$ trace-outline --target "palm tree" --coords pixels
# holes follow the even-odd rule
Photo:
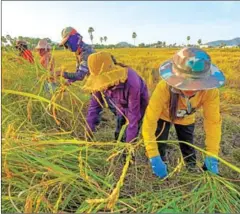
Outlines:
[[[190,36],[187,36],[188,45],[189,47]]]
[[[88,32],[90,36],[91,43],[93,44],[93,34],[92,34],[94,31],[93,27],[89,27]]]
[[[90,38],[92,45],[93,43],[93,35],[91,33]]]
[[[200,47],[201,43],[202,45],[202,40],[200,39],[197,41]]]
[[[100,41],[102,45],[103,39],[103,37],[100,37]]]
[[[132,37],[134,41],[134,46],[135,44],[135,40],[137,36],[136,32],[133,32]]]
[[[106,37],[108,36],[104,36],[104,41],[106,42],[108,38]]]

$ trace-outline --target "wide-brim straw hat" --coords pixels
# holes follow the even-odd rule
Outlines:
[[[36,47],[34,48],[37,49],[45,49],[45,50],[49,49],[50,51],[51,48],[50,43],[49,45],[46,39],[42,39],[40,40],[39,41]]]
[[[16,47],[18,47],[22,45],[27,45],[27,42],[23,40],[17,40],[15,46]]]
[[[90,75],[87,80],[84,86],[83,85],[83,90],[90,92],[104,91],[105,90],[112,86],[119,85],[117,84],[122,83],[126,81],[128,73],[128,68],[115,65],[113,61],[110,53],[104,52],[100,52],[92,54],[88,57],[88,66],[90,73]]]
[[[211,59],[209,55],[203,50],[196,48],[188,47],[190,48],[184,48],[177,52],[172,59],[162,64],[159,69],[160,76],[170,85],[175,88],[182,90],[205,90],[209,89],[216,88],[223,86],[225,82],[225,78],[221,70],[218,69],[218,67],[211,63]]]

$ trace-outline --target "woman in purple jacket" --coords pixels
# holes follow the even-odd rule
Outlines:
[[[90,75],[86,83],[83,88],[85,90],[94,93],[91,99],[87,117],[88,129],[88,133],[96,131],[96,126],[98,123],[98,117],[103,107],[107,105],[107,100],[117,108],[117,127],[115,133],[115,139],[124,142],[132,142],[138,135],[141,124],[149,99],[147,87],[145,83],[139,75],[132,69],[120,63],[117,63],[110,53],[104,52],[99,52],[90,55],[88,59],[88,64]],[[119,136],[122,126],[126,124],[127,121],[127,128],[123,136]]]

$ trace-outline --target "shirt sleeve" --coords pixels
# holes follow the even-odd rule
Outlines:
[[[126,141],[129,142],[136,138],[138,134],[139,124],[141,118],[141,114],[140,107],[141,109],[140,102],[140,83],[139,85],[134,87],[132,86],[131,85],[129,90],[128,105],[128,110],[127,117],[129,121],[129,124],[126,131]]]
[[[71,81],[71,82],[80,81],[84,79],[89,73],[89,69],[88,68],[87,63],[86,61],[82,61],[77,67],[77,69],[75,73],[68,72],[64,72],[63,76],[67,79]]]
[[[149,159],[150,158],[154,157],[159,155],[158,147],[155,134],[157,127],[157,123],[159,119],[162,112],[164,106],[168,105],[169,101],[169,90],[167,85],[165,81],[161,80],[158,84],[155,89],[151,97],[144,117],[142,131],[144,142]]]
[[[204,124],[204,128],[206,135],[205,143],[207,151],[215,155],[218,155],[220,147],[221,135],[221,129],[222,121],[220,113],[220,105],[219,90],[217,89],[212,89],[207,91],[206,92],[203,102],[203,108]]]
[[[99,117],[101,110],[102,112],[103,100],[100,92],[96,92],[98,93],[93,94],[91,98],[89,108],[88,107],[87,121],[88,125],[91,130],[92,131],[96,131],[95,128],[97,124],[99,121]]]

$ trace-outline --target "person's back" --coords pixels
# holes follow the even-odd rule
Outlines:
[[[85,91],[95,92],[91,99],[87,119],[88,125],[90,129],[89,132],[94,131],[98,121],[97,119],[105,103],[110,103],[117,109],[117,125],[115,133],[115,139],[121,138],[120,140],[124,142],[131,142],[135,140],[138,135],[139,131],[148,101],[148,93],[147,86],[139,75],[135,71],[121,63],[117,63],[115,59],[108,53],[104,52],[101,52],[90,55],[88,64],[91,73],[86,82],[83,88]],[[128,123],[124,136],[120,136],[121,128]]]
[[[96,52],[91,45],[84,43],[86,42],[81,42],[83,43],[80,45],[81,51],[80,49],[80,54],[76,54],[77,63],[77,67],[84,62],[87,62],[89,55]]]
[[[33,55],[31,51],[27,49],[28,50],[24,50],[21,55],[24,59],[28,60],[30,63],[34,63]]]
[[[126,84],[128,88],[131,87],[135,89],[135,90],[139,90],[139,92],[141,107],[140,111],[142,116],[144,115],[146,107],[147,107],[149,98],[148,93],[147,85],[146,84],[143,80],[133,69],[129,68],[128,69],[128,76],[127,81],[123,84]]]
[[[41,39],[38,43],[38,44],[35,49],[38,51],[40,58],[40,62],[41,66],[47,70],[47,71],[52,73],[54,72],[55,64],[54,58],[52,56],[50,50],[51,50],[51,46],[48,43],[46,39]],[[49,91],[51,87],[53,91],[54,90],[57,88],[56,81],[54,77],[55,76],[51,76],[45,84],[45,90],[48,91]]]
[[[77,67],[75,73],[71,72],[63,72],[63,77],[68,80],[69,84],[76,81],[82,81],[85,77],[89,75],[89,71],[87,62],[90,54],[95,53],[95,52],[91,46],[87,44],[82,41],[82,37],[75,29],[71,27],[67,27],[62,30],[62,40],[60,44],[60,46],[64,46],[64,47],[72,52],[74,52],[76,56],[76,63]],[[57,75],[62,75],[61,72],[58,72]]]
[[[40,61],[41,65],[46,69],[52,72],[54,71],[55,63],[55,61],[50,52],[45,53],[42,57],[41,55]]]
[[[225,78],[223,74],[211,61],[211,57],[203,50],[193,47],[186,47],[177,52],[172,58],[161,65],[159,69],[159,72],[162,79],[154,90],[145,113],[143,124],[143,136],[146,149],[152,167],[153,173],[162,178],[166,177],[168,173],[165,162],[167,159],[166,144],[157,142],[168,140],[169,132],[171,125],[174,125],[179,142],[180,149],[185,162],[186,166],[189,171],[195,170],[196,162],[196,153],[193,146],[194,142],[195,112],[199,108],[203,107],[203,125],[206,138],[205,143],[208,154],[205,158],[203,169],[208,170],[215,174],[218,174],[218,161],[216,157],[219,153],[221,136],[221,127],[222,121],[220,113],[220,101],[218,88],[224,84]]]

